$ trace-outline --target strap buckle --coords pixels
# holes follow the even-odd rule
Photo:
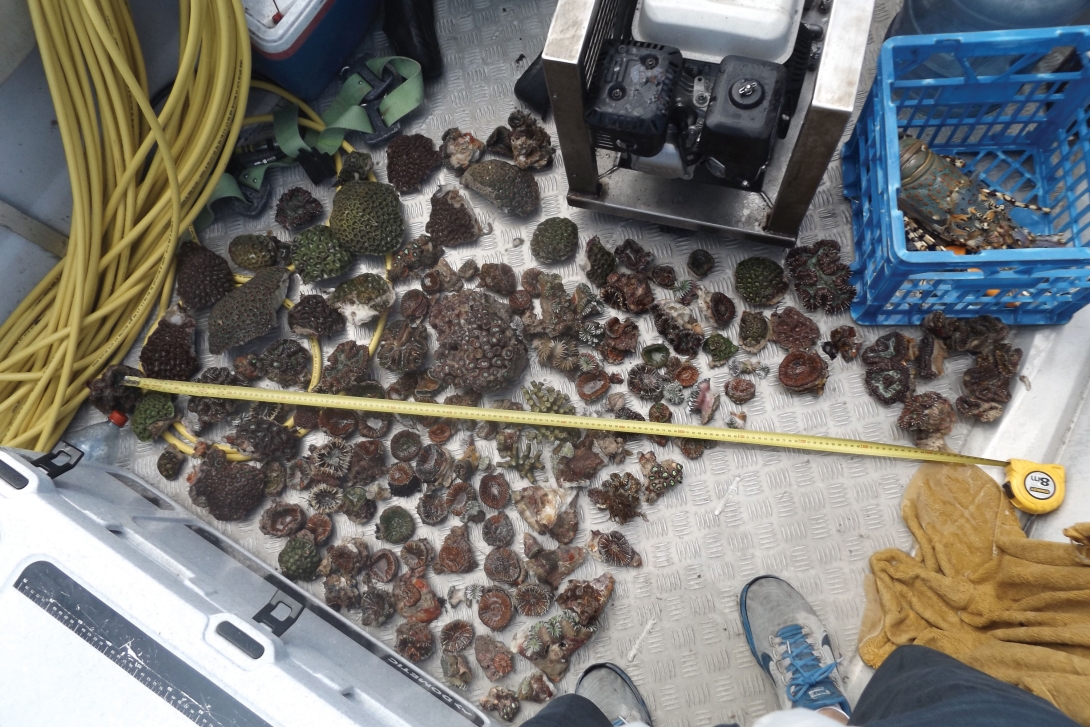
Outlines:
[[[345,81],[353,73],[360,75],[367,84],[371,86],[371,90],[363,97],[361,105],[365,105],[385,97],[391,91],[403,82],[403,76],[388,62],[381,68],[381,76],[376,75],[366,64],[366,59],[361,57],[356,59],[353,63],[342,68],[339,74],[340,80]]]
[[[402,128],[400,120],[388,125],[383,119],[379,107],[380,100],[363,105],[374,130],[372,133],[363,133],[363,141],[371,147],[388,143],[393,137],[401,133]]]

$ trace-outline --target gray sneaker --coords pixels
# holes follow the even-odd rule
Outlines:
[[[788,709],[798,707],[816,710],[825,707],[837,707],[850,716],[850,706],[840,687],[840,677],[828,634],[811,606],[801,594],[786,582],[774,576],[761,576],[748,583],[741,592],[739,604],[743,626],[752,653],[759,664],[765,669],[778,689],[781,708]]]
[[[589,665],[576,684],[574,693],[587,698],[597,706],[615,726],[643,721],[650,727],[652,723],[649,710],[644,700],[626,672],[617,665],[607,662]]]

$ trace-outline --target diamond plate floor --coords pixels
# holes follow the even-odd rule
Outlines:
[[[635,447],[678,459],[685,465],[685,483],[645,510],[648,519],[620,527],[645,558],[643,569],[613,569],[617,587],[595,638],[577,654],[558,691],[570,691],[585,664],[610,659],[627,669],[646,697],[658,726],[695,727],[733,722],[749,724],[777,704],[769,680],[750,657],[737,611],[737,593],[750,578],[769,572],[785,577],[810,599],[826,623],[841,654],[854,654],[869,554],[884,547],[910,548],[912,542],[899,517],[900,496],[915,465],[896,461],[722,446],[695,462],[684,460],[672,445],[660,449],[645,442]],[[407,130],[438,139],[445,129],[456,125],[483,138],[514,109],[513,81],[541,49],[555,4],[546,0],[437,0],[438,25],[446,67],[444,78],[427,86],[426,111],[410,119]],[[507,262],[519,270],[530,265],[527,241],[538,221],[553,215],[567,216],[578,224],[582,241],[596,234],[611,248],[632,237],[681,272],[688,252],[700,246],[712,252],[717,264],[704,286],[734,296],[732,269],[741,259],[755,253],[780,258],[776,249],[652,226],[567,207],[561,157],[552,169],[536,175],[543,195],[540,212],[524,220],[503,215],[471,194],[477,214],[492,227],[477,244],[448,251],[448,261]],[[774,371],[784,352],[771,344],[757,357],[773,369],[745,410],[750,428],[907,443],[895,421],[900,409],[879,406],[863,389],[861,364],[834,361],[824,396],[792,395],[778,386]],[[850,256],[850,210],[841,193],[839,164],[834,160],[803,224],[800,244],[835,238]],[[184,476],[170,483],[158,476],[154,462],[163,445],[138,443],[126,429],[120,462],[191,507]],[[217,523],[194,506],[197,514],[274,566],[282,543],[260,534],[256,515],[244,523]],[[202,235],[202,242],[223,255],[230,238],[243,232],[269,230],[286,239],[269,210],[262,219],[221,219]],[[428,212],[428,198],[439,184],[457,182],[451,173],[443,170],[416,193],[402,198],[410,235],[422,234]],[[873,74],[876,43],[892,16],[891,4],[880,0],[876,9],[859,107]],[[605,514],[584,498],[580,499],[581,528],[575,543],[584,544],[590,529],[609,527]],[[298,168],[270,173],[276,187],[305,186],[329,204],[331,189],[314,188]],[[945,377],[930,386],[953,399],[968,359],[952,359]],[[336,514],[334,540],[361,535],[375,548],[374,525],[357,526]],[[466,576],[428,576],[440,596],[452,585],[487,582],[480,570]],[[478,633],[488,632],[465,605],[446,609],[434,629],[457,617],[474,622]],[[572,384],[539,368],[534,362],[527,379],[547,379],[577,400]],[[475,678],[466,695],[476,701],[491,686],[474,662]],[[201,333],[197,337],[203,365],[231,365],[228,355],[209,356]],[[417,529],[438,547],[453,523]],[[520,658],[515,671],[500,683],[514,688],[533,668]],[[824,332],[851,321],[849,315],[815,317]],[[573,576],[592,579],[603,566],[589,559]],[[638,320],[646,343],[658,339],[647,315]],[[398,617],[375,632],[391,646]],[[713,385],[721,390],[729,374],[722,368],[709,371]],[[475,526],[471,534],[481,562],[488,551]],[[579,278],[576,263],[555,267],[568,280]],[[499,637],[507,641],[528,620],[519,617]],[[961,423],[949,442],[957,449],[969,430]],[[371,326],[346,333],[358,341],[370,340]],[[437,656],[421,665],[441,680]],[[381,269],[377,260],[358,263],[356,272]],[[374,153],[380,179],[385,180],[383,150]],[[381,34],[374,34],[367,50],[383,51]],[[539,705],[526,703],[517,721],[533,715]],[[270,334],[246,348],[261,349],[278,336]],[[716,424],[733,408],[724,398]],[[460,435],[449,446],[459,454],[465,443]],[[287,499],[304,503],[304,494],[289,490]],[[526,525],[511,512],[519,538]],[[492,442],[477,442],[483,453],[493,454]],[[692,420],[677,406],[674,421]],[[886,329],[865,329],[869,341]],[[310,434],[303,445],[320,441],[322,434]],[[601,405],[586,408],[592,416],[602,413]],[[75,427],[95,419],[86,412]],[[317,289],[303,286],[292,297]],[[340,341],[325,341],[326,353]],[[793,292],[784,303],[798,305]],[[320,598],[319,583],[310,588]]]

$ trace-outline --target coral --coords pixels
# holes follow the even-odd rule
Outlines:
[[[177,418],[171,395],[161,392],[147,391],[137,404],[130,420],[130,425],[135,436],[141,441],[152,441],[161,435]]]
[[[311,507],[318,513],[327,515],[338,510],[343,502],[343,492],[339,488],[329,485],[319,485],[311,490],[308,500]]]
[[[488,160],[470,166],[462,177],[462,185],[480,194],[491,203],[506,213],[522,216],[528,215],[538,207],[540,200],[540,193],[537,182],[533,175],[509,163],[497,160]]]
[[[277,500],[266,508],[257,524],[258,528],[269,537],[287,537],[301,531],[306,523],[306,513],[301,507],[290,502],[284,502]]]
[[[446,519],[449,514],[449,509],[446,503],[447,488],[437,487],[428,490],[417,502],[417,513],[423,523],[430,525],[437,525]]]
[[[185,461],[185,457],[172,445],[168,445],[156,460],[156,466],[157,470],[161,476],[168,480],[172,480],[177,477]]]
[[[237,265],[243,268],[255,270],[276,265],[279,245],[279,240],[274,236],[267,234],[242,234],[233,238],[228,246],[228,253],[232,261]]]
[[[532,344],[538,362],[541,366],[555,369],[565,373],[572,372],[578,363],[579,353],[577,343],[572,339],[545,337],[534,340]]]
[[[394,137],[387,147],[387,176],[389,181],[397,191],[403,194],[418,190],[425,179],[444,162],[443,154],[436,149],[433,141],[427,137],[419,134],[404,134]]]
[[[406,429],[399,431],[392,436],[390,443],[390,450],[393,457],[399,461],[404,462],[414,460],[421,450],[422,444],[419,434],[411,430]]]
[[[645,363],[641,363],[634,366],[628,371],[627,380],[628,387],[631,392],[641,399],[649,401],[661,401],[663,394],[663,389],[667,380],[656,368]]]
[[[449,451],[437,444],[429,443],[422,448],[416,459],[415,465],[416,471],[424,483],[445,485],[451,480],[453,469],[453,459]]]
[[[423,325],[414,325],[402,318],[387,325],[380,339],[376,355],[379,365],[388,370],[401,373],[419,371],[424,368],[427,354],[427,331]]]
[[[683,388],[679,382],[675,381],[670,381],[664,387],[663,392],[664,402],[674,405],[681,405],[684,401],[684,395]]]
[[[419,270],[432,267],[441,259],[443,252],[441,245],[429,237],[423,235],[409,241],[399,250],[394,254],[389,276],[391,280],[396,281],[404,279]]]
[[[516,609],[520,614],[530,617],[539,617],[545,614],[552,603],[552,594],[548,588],[535,583],[524,583],[515,589],[513,600]]]
[[[237,400],[213,397],[190,396],[187,405],[188,412],[197,417],[199,428],[223,421],[236,409],[238,404]],[[196,379],[196,383],[207,383],[221,385],[238,385],[242,384],[231,370],[224,367],[210,367],[201,373]]]
[[[213,354],[223,353],[229,348],[245,343],[268,332],[276,326],[278,310],[283,303],[288,284],[289,272],[286,268],[270,267],[257,271],[249,281],[227,293],[212,308],[208,316],[207,331],[209,352]]]
[[[498,547],[489,552],[484,564],[484,571],[487,577],[494,581],[511,585],[518,585],[525,579],[526,571],[516,553],[508,547]]]
[[[395,609],[402,616],[408,620],[420,623],[429,623],[438,618],[442,608],[440,603],[422,575],[414,575],[410,573],[405,573],[397,578],[394,584],[393,591]]]
[[[395,648],[398,653],[413,663],[421,662],[431,656],[434,650],[434,638],[427,625],[415,622],[405,622],[398,625],[395,635]]]
[[[316,545],[322,545],[328,540],[332,533],[333,523],[331,518],[327,513],[317,512],[308,517],[305,531],[309,533],[313,538]],[[339,489],[332,485],[322,485],[319,487],[331,487],[339,493]]]
[[[365,396],[364,388],[370,381],[369,354],[366,346],[362,346],[350,339],[339,344],[329,355],[316,392],[334,394],[343,392],[355,396]]]
[[[468,622],[461,619],[456,619],[447,623],[440,631],[440,642],[442,650],[447,653],[455,653],[463,651],[473,643],[474,637],[474,627]]]
[[[337,436],[320,445],[310,445],[309,452],[309,460],[316,471],[338,477],[347,474],[353,455],[353,447]]]
[[[570,612],[563,612],[548,620],[535,623],[522,630],[515,636],[514,645],[517,652],[529,660],[551,680],[555,683],[561,680],[570,666],[569,658],[596,633],[595,627],[583,627]]]
[[[274,421],[262,418],[251,418],[239,424],[234,434],[227,437],[228,441],[256,460],[263,461],[272,459],[285,460],[294,457],[298,447],[298,439],[289,429]]]
[[[583,318],[599,315],[603,310],[603,305],[599,296],[585,283],[578,283],[571,297],[571,303],[577,315]]]
[[[293,187],[281,194],[277,202],[275,212],[275,220],[277,224],[290,228],[300,227],[309,224],[317,219],[323,212],[322,203],[306,190],[300,187]]]
[[[789,284],[782,267],[774,261],[761,257],[750,257],[740,262],[735,269],[735,290],[747,303],[757,306],[771,306],[780,302],[788,291]]]
[[[401,214],[399,198],[393,187],[376,182],[364,181],[353,181],[343,185],[335,194],[328,225],[351,254],[382,255],[395,251],[402,242],[405,228]]]
[[[278,562],[280,569],[284,576],[293,581],[311,581],[316,578],[321,559],[312,538],[300,536],[296,536],[291,538],[278,555]]]
[[[328,226],[320,225],[305,230],[295,238],[292,248],[293,264],[303,283],[309,283],[333,277],[344,273],[351,264],[353,256],[342,244],[334,232]]]
[[[609,375],[603,370],[598,370],[581,374],[577,377],[575,385],[577,393],[581,399],[588,402],[594,401],[605,395],[611,384]]]
[[[473,675],[468,662],[464,656],[459,654],[443,653],[440,662],[442,674],[449,685],[461,689],[466,689],[471,680]]]
[[[706,277],[715,267],[715,258],[707,251],[699,248],[692,251],[688,257],[687,262],[687,267],[692,274],[698,279]]]
[[[477,635],[473,642],[475,658],[489,680],[495,682],[507,675],[514,669],[514,654],[500,642],[487,635]]]
[[[478,603],[478,617],[483,624],[493,631],[502,631],[510,622],[514,613],[513,606],[510,596],[502,589],[495,586],[484,589]]]
[[[891,332],[880,337],[872,344],[862,350],[862,361],[868,369],[883,369],[904,366],[910,361],[916,358],[917,350],[915,340],[899,332]]]
[[[818,354],[810,351],[803,351],[795,350],[788,354],[780,364],[778,372],[779,381],[787,390],[797,394],[812,392],[819,396],[823,393],[828,374],[828,365]]]
[[[518,280],[514,271],[507,263],[485,263],[480,269],[480,282],[483,287],[499,295],[510,296],[517,290]]]
[[[738,377],[730,380],[726,383],[725,388],[726,394],[731,401],[736,404],[741,405],[750,401],[754,398],[756,390],[756,386],[752,381]]]
[[[764,348],[771,336],[771,323],[762,313],[757,312],[743,311],[741,315],[739,327],[739,344],[742,349],[752,353],[758,353]]]
[[[724,365],[738,352],[738,346],[733,343],[729,338],[719,333],[714,333],[703,342],[702,349],[709,357],[709,367],[716,368]]]
[[[179,246],[177,256],[178,260],[175,277],[175,289],[182,302],[190,309],[197,310],[205,308],[218,302],[234,288],[234,278],[227,261],[218,255],[194,242],[185,242]]]
[[[619,567],[642,567],[643,563],[642,558],[634,549],[624,535],[619,531],[612,531],[605,533],[596,530],[592,530],[587,548],[594,558],[608,565]]]
[[[558,484],[575,484],[589,481],[605,466],[605,462],[591,447],[593,439],[585,439],[576,446],[571,456],[563,460],[560,466],[554,466],[554,473]]]
[[[541,293],[540,284],[540,279],[544,272],[540,268],[532,267],[523,271],[520,280],[522,286],[531,296],[535,298],[539,297]]]
[[[734,319],[736,312],[735,304],[726,294],[719,292],[708,293],[702,289],[698,295],[706,313],[718,328],[726,328]]]
[[[772,334],[771,338],[788,351],[807,350],[813,347],[820,338],[820,331],[816,323],[810,318],[792,306],[788,306],[781,312],[774,312],[771,316],[771,326]]]
[[[479,495],[482,502],[489,507],[499,510],[504,509],[510,498],[510,487],[506,478],[501,473],[492,473],[482,477],[479,487]]]
[[[656,455],[652,452],[644,452],[639,454],[639,461],[641,470],[647,481],[645,488],[644,499],[649,505],[655,502],[669,489],[682,483],[683,466],[670,458],[658,463]]]
[[[339,611],[343,609],[353,609],[357,607],[359,602],[359,593],[354,584],[354,580],[340,574],[328,574],[323,581],[325,603],[335,610]]]
[[[541,451],[536,449],[528,442],[522,442],[520,434],[517,430],[505,429],[496,434],[498,455],[504,458],[496,463],[499,467],[516,470],[523,478],[533,481],[536,472],[544,469],[541,459],[542,455]]]
[[[834,328],[830,333],[830,341],[822,345],[823,350],[832,359],[838,355],[846,362],[854,361],[859,355],[862,343],[854,326],[847,325]]]
[[[385,463],[385,448],[381,442],[373,440],[364,440],[355,443],[353,449],[348,472],[347,481],[353,485],[365,486],[373,482],[386,472]]]
[[[544,273],[539,278],[541,309],[540,331],[536,325],[528,323],[525,328],[528,334],[542,333],[551,338],[573,335],[579,328],[579,314],[572,300],[565,291],[562,278],[558,274]],[[523,321],[529,321],[528,317],[524,317]]]
[[[615,251],[616,258],[623,266],[634,273],[645,274],[649,273],[654,264],[654,256],[632,239],[625,239],[621,245]]]
[[[485,543],[495,548],[506,547],[514,541],[514,529],[510,519],[505,513],[501,512],[487,518],[482,525],[482,537]]]
[[[284,463],[279,461],[271,460],[262,464],[261,469],[264,481],[264,491],[267,496],[276,497],[283,491],[287,484],[288,480],[288,470]]]
[[[932,380],[944,374],[944,364],[947,353],[945,345],[942,340],[937,338],[930,333],[925,333],[919,342],[916,360],[916,375],[920,378],[926,380]]]
[[[905,403],[904,409],[898,419],[898,427],[915,433],[917,446],[929,449],[944,450],[943,437],[951,432],[957,420],[954,408],[947,399],[937,392],[931,391],[924,393],[910,396]]]
[[[481,506],[476,492],[470,483],[463,481],[459,481],[451,485],[446,494],[446,505],[450,513],[456,516],[464,522],[478,522],[483,521],[485,514]]]
[[[656,330],[668,341],[675,352],[680,356],[692,357],[698,353],[704,341],[703,328],[696,320],[689,308],[674,301],[662,301],[655,304],[650,308]]]
[[[330,297],[330,303],[344,314],[351,325],[361,325],[367,323],[389,309],[394,304],[395,294],[390,283],[382,276],[372,273],[364,273],[338,284]]]
[[[934,311],[924,318],[921,325],[929,333],[942,340],[950,354],[966,352],[977,354],[988,351],[1005,341],[1009,333],[1008,326],[995,317],[986,315],[968,318],[952,318],[939,311]]]
[[[984,423],[988,423],[996,420],[1002,415],[1004,408],[1002,404],[991,402],[987,402],[967,396],[961,396],[956,399],[955,404],[958,413],[967,418],[973,418]]]
[[[517,290],[509,296],[508,303],[512,311],[517,314],[523,314],[532,309],[533,305],[533,299],[527,290]]]
[[[531,381],[529,388],[523,386],[521,393],[530,411],[537,413],[571,415],[576,413],[575,407],[567,395],[550,386],[538,381]],[[575,431],[564,427],[549,427],[539,426],[534,428],[540,436],[550,441],[567,441],[575,436]]]
[[[279,339],[264,350],[257,361],[259,371],[269,379],[285,387],[298,386],[305,384],[310,378],[311,356],[310,351],[294,339]]]
[[[367,180],[374,170],[374,163],[371,154],[365,152],[354,151],[342,156],[342,168],[337,178],[340,185],[353,181],[362,181]]]
[[[323,296],[314,294],[301,296],[299,300],[288,312],[288,324],[291,331],[297,335],[309,337],[319,337],[330,336],[345,329],[345,317],[330,305]]]
[[[847,310],[857,294],[857,288],[849,283],[851,269],[840,260],[840,244],[832,240],[821,240],[811,245],[796,247],[788,251],[785,260],[787,271],[805,308],[810,311],[822,309],[831,315]]]
[[[588,280],[598,287],[605,285],[609,275],[615,271],[617,266],[617,257],[601,243],[597,235],[587,240],[586,247],[587,264],[585,273]]]
[[[614,586],[614,578],[608,571],[590,581],[571,579],[563,590],[556,597],[557,605],[573,614],[578,622],[585,627],[595,623],[607,604],[612,594]]]
[[[150,378],[185,381],[191,378],[199,369],[199,362],[193,350],[193,333],[196,327],[195,321],[176,307],[171,307],[159,321],[156,328],[147,339],[140,353],[139,360],[145,376]]]
[[[114,411],[118,411],[123,414],[131,415],[135,409],[141,397],[142,391],[138,388],[127,386],[123,383],[127,376],[141,377],[142,373],[137,369],[123,365],[115,364],[106,367],[98,377],[88,382],[87,386],[89,390],[88,401],[101,413],[108,416]]]
[[[436,574],[453,573],[468,573],[476,569],[477,563],[469,539],[467,530],[465,526],[454,526],[445,538],[433,566],[433,570]]]
[[[521,169],[543,169],[551,163],[554,152],[549,134],[540,126],[535,118],[517,109],[508,117],[509,132],[505,134],[499,127],[488,140],[490,150],[512,158],[516,166]],[[492,139],[498,132],[501,139],[494,144]]]
[[[511,492],[511,496],[518,512],[525,522],[536,532],[540,534],[547,534],[555,524],[564,504],[564,494],[560,489],[543,487],[539,485],[533,485]]]
[[[868,368],[864,375],[864,384],[871,395],[881,403],[888,405],[898,401],[904,401],[914,392],[914,378],[910,369],[902,364],[895,364],[891,367],[886,369]]]
[[[545,679],[544,675],[536,673],[523,679],[516,692],[516,696],[522,701],[528,701],[538,703],[543,703],[554,697],[554,692]]]
[[[365,563],[369,559],[368,548],[364,540],[356,538],[327,548],[326,558],[329,572],[338,572],[346,576],[353,577],[360,573]]]
[[[411,321],[419,321],[426,317],[430,306],[430,298],[419,289],[411,289],[402,295],[400,303],[400,311],[402,316]]]
[[[381,583],[390,583],[397,575],[400,563],[393,551],[386,549],[381,549],[373,553],[368,560],[364,574],[370,580]]]
[[[539,583],[554,590],[559,587],[560,583],[577,568],[581,565],[585,558],[585,551],[582,547],[566,545],[561,545],[555,550],[545,549],[530,533],[523,533],[523,540],[524,553],[527,559],[526,564],[527,571],[534,576]]]
[[[475,241],[481,236],[483,230],[471,206],[456,188],[443,186],[439,188],[430,198],[431,210],[429,218],[425,226],[425,231],[438,246],[453,247]]]
[[[504,387],[521,376],[528,363],[528,352],[525,344],[510,325],[509,307],[481,291],[465,290],[447,296],[432,307],[428,321],[437,333],[437,345],[432,375],[442,381],[479,392],[494,391]]]
[[[386,508],[382,513],[376,531],[376,538],[394,544],[400,544],[406,542],[412,535],[415,529],[415,524],[409,512],[403,507],[395,505]]]
[[[703,379],[696,386],[690,394],[688,403],[689,413],[700,414],[701,425],[706,425],[712,418],[718,409],[720,402],[720,397],[718,393],[712,394],[710,379]]]
[[[600,288],[599,294],[603,302],[610,307],[618,310],[636,313],[642,313],[651,309],[654,302],[654,296],[647,279],[643,274],[615,272],[607,276],[606,284]]]
[[[510,722],[514,720],[520,711],[520,702],[515,692],[505,687],[495,686],[490,689],[488,694],[478,702],[483,710],[495,712],[504,722]]]
[[[614,472],[609,475],[608,479],[598,487],[589,489],[587,495],[594,504],[601,509],[607,510],[611,520],[623,524],[637,516],[644,517],[640,511],[640,481],[629,472],[619,473]]]
[[[963,384],[966,395],[977,400],[1005,404],[1011,400],[1010,381],[1017,372],[1022,356],[1022,349],[1012,349],[1009,344],[1003,343],[976,356],[973,367],[969,368],[963,375]]]
[[[387,621],[394,611],[391,597],[383,590],[376,588],[370,588],[361,594],[359,602],[359,608],[361,612],[360,620],[363,625],[375,627],[380,626]]]
[[[531,252],[536,259],[547,264],[562,262],[575,254],[578,246],[578,229],[575,223],[566,218],[558,217],[549,217],[538,224],[531,239],[530,246]]]
[[[419,538],[405,543],[401,550],[401,559],[409,573],[415,578],[423,578],[428,565],[434,558],[435,552],[430,542],[424,538]]]
[[[486,145],[469,132],[463,132],[456,127],[445,130],[441,138],[442,143],[440,149],[446,165],[459,176],[471,165],[479,161]]]

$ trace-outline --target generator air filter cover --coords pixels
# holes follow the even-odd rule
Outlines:
[[[683,60],[680,51],[673,47],[635,41],[613,42],[605,48],[598,66],[585,119],[594,134],[595,145],[601,148],[630,152],[639,156],[653,156],[661,151],[665,142],[669,111]]]
[[[735,55],[783,64],[791,54],[805,0],[639,0],[632,25],[633,36],[638,40],[655,43],[669,43],[680,48],[686,59],[718,63],[724,56]]]

